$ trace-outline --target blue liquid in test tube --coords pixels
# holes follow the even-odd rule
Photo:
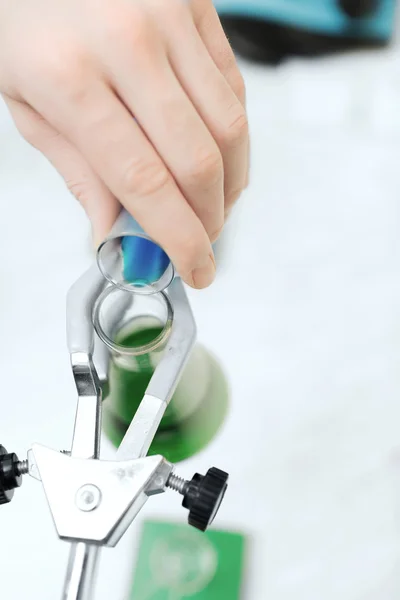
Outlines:
[[[126,282],[138,287],[142,287],[153,284],[159,280],[164,274],[170,264],[170,260],[166,253],[156,244],[150,240],[139,236],[124,236],[121,242],[121,246],[123,257],[123,275]]]

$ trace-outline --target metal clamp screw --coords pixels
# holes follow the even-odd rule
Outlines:
[[[80,488],[77,492],[75,501],[78,508],[82,511],[89,512],[97,508],[101,501],[101,493],[100,489],[96,486],[91,484],[86,484]]]

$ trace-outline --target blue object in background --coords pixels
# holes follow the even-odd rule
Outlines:
[[[348,36],[381,40],[386,40],[390,38],[394,27],[394,18],[395,0],[383,0],[377,1],[376,9],[372,10],[369,16],[357,19],[351,19],[341,8],[339,0],[214,0],[214,5],[221,16],[227,15],[232,16],[253,18],[299,28],[312,32],[323,34]]]
[[[155,283],[163,276],[170,264],[170,260],[166,253],[160,247],[150,240],[139,236],[124,236],[121,242],[121,246],[123,257],[123,275],[126,282],[140,287]]]

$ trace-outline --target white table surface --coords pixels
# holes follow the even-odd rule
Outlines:
[[[244,66],[252,131],[252,182],[227,230],[226,244],[231,247],[222,264],[218,281],[207,291],[190,294],[199,327],[199,338],[221,358],[233,389],[230,417],[218,438],[204,452],[180,466],[186,476],[215,464],[231,472],[231,487],[218,519],[218,526],[244,531],[250,538],[245,600],[397,600],[399,596],[400,414],[400,92],[399,49],[390,50],[310,62],[294,61],[278,70]],[[0,443],[22,455],[34,440],[59,449],[70,446],[76,396],[65,343],[64,320],[66,290],[91,260],[88,225],[82,211],[47,162],[17,135],[4,108],[0,105],[0,193],[2,216],[0,243],[0,362],[2,377]],[[53,600],[59,597],[67,559],[67,545],[57,540],[40,484],[28,478],[12,503],[0,510],[0,564],[2,600]],[[116,549],[103,552],[96,600],[123,599],[138,529],[133,528]],[[140,517],[186,519],[177,496],[171,493],[148,502]]]

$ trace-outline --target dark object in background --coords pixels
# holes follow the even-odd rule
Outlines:
[[[338,3],[343,12],[351,18],[364,18],[369,17],[379,10],[379,0],[338,0]]]
[[[4,446],[0,445],[0,505],[8,503],[13,499],[15,489],[21,486],[22,482],[22,474],[26,473],[27,464],[19,461],[18,456],[14,453],[8,453]]]
[[[355,49],[381,47],[387,44],[390,40],[394,26],[395,0],[215,0],[215,5],[219,13],[222,24],[233,48],[238,55],[251,60],[275,65],[292,56],[308,57]]]

